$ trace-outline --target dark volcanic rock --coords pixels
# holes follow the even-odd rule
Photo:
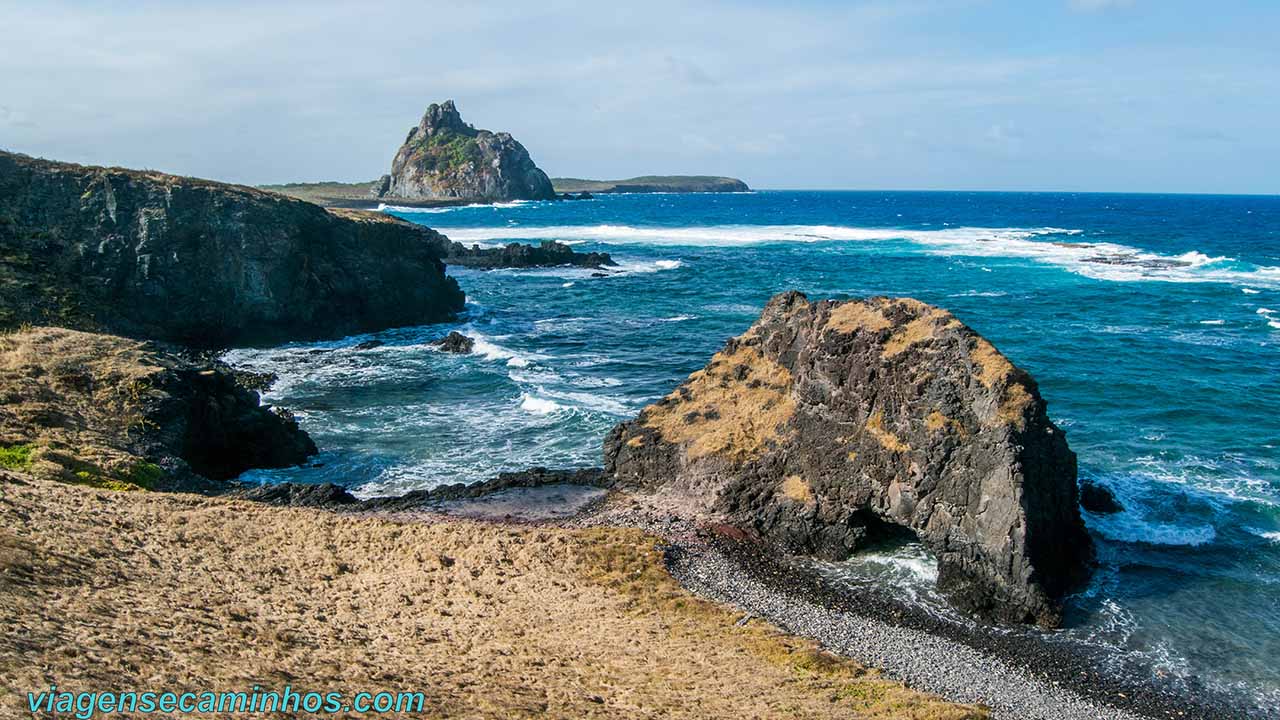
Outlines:
[[[789,552],[841,559],[895,526],[909,529],[939,557],[939,587],[960,607],[991,619],[1054,625],[1060,621],[1059,597],[1085,577],[1092,549],[1077,504],[1076,461],[1061,431],[1050,422],[1034,381],[948,312],[908,298],[812,303],[794,291],[772,298],[759,320],[666,398],[645,409],[636,420],[617,426],[605,441],[606,468],[621,486],[653,491],[702,514],[728,522]]]
[[[0,152],[0,327],[49,324],[208,347],[336,337],[388,328],[446,320],[463,307],[463,294],[446,272],[432,241],[439,234],[383,214],[333,211],[266,191],[150,172],[71,165]]]
[[[617,265],[608,253],[597,252],[581,253],[574,251],[570,246],[551,240],[542,241],[538,246],[516,243],[511,243],[499,248],[482,248],[475,244],[469,248],[460,243],[449,241],[445,236],[437,236],[431,241],[441,257],[449,264],[480,269],[518,268],[569,266],[597,268]]]
[[[417,509],[441,502],[477,498],[511,488],[531,488],[555,484],[582,485],[596,487],[608,487],[613,480],[600,468],[548,469],[540,466],[523,471],[502,473],[491,479],[471,484],[459,483],[444,485],[428,490],[413,491],[402,496],[372,498],[363,502],[359,509],[371,511],[401,511]]]
[[[238,384],[235,373],[221,363],[196,361],[158,344],[55,328],[40,328],[10,333],[0,338],[0,431],[0,445],[24,444],[32,446],[32,473],[67,481],[114,488],[122,483],[156,489],[218,491],[220,482],[249,469],[294,466],[316,452],[315,444],[288,414],[260,404],[258,394]]]
[[[447,336],[439,340],[433,342],[430,344],[437,346],[444,352],[463,354],[472,352],[475,343],[473,339],[462,334],[456,331],[451,331]]]
[[[449,100],[442,104],[431,104],[417,127],[412,128],[394,159],[389,179],[380,197],[413,201],[455,198],[494,201],[522,199],[547,200],[557,198],[546,174],[535,165],[525,148],[508,133],[476,129],[462,120],[453,102]]]
[[[353,347],[356,351],[361,351],[373,349],[384,346],[386,342],[379,340],[370,340],[359,343]]]
[[[360,502],[345,489],[333,483],[311,484],[287,482],[278,484],[256,486],[242,492],[239,496],[245,499],[272,505],[302,507],[337,508],[353,506]]]
[[[600,487],[607,487],[612,479],[599,468],[551,469],[537,467],[522,471],[501,473],[492,479],[470,484],[456,483],[425,490],[412,491],[403,495],[380,497],[359,501],[338,485],[331,483],[312,485],[293,483],[254,487],[241,493],[244,498],[276,505],[319,507],[375,512],[399,512],[423,509],[442,502],[473,499],[514,488],[531,488],[560,484]]]
[[[238,384],[245,389],[261,393],[269,390],[278,379],[278,375],[273,372],[259,372],[236,369],[232,371]]]
[[[1105,486],[1089,480],[1081,482],[1080,491],[1080,504],[1085,510],[1097,514],[1111,514],[1120,512],[1124,510],[1112,491]]]

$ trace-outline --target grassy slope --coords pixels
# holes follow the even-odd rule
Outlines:
[[[259,186],[260,189],[278,193],[324,206],[336,205],[335,201],[349,202],[354,201],[361,201],[365,204],[372,204],[376,201],[370,193],[376,181],[350,183],[330,182],[276,184]]]
[[[773,717],[946,719],[984,718],[984,711],[943,703],[889,681],[850,661],[829,655],[758,620],[737,626],[738,614],[688,595],[667,575],[654,539],[637,531],[498,526],[459,521],[405,523],[185,495],[95,490],[0,471],[0,622],[6,629],[0,648],[0,707],[17,717],[24,692],[57,683],[61,689],[244,690],[256,683],[276,690],[288,682],[296,691],[416,690],[428,694],[427,717]]]

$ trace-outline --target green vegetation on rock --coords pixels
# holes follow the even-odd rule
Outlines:
[[[9,446],[0,446],[0,467],[16,471],[26,471],[31,469],[33,446],[29,444],[18,444]]]

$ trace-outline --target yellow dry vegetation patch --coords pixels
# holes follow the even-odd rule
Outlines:
[[[1014,365],[987,340],[977,337],[969,357],[978,369],[978,379],[985,387],[992,388],[998,383],[1008,378],[1014,372]],[[1014,381],[1008,384],[1004,391],[1004,397],[997,411],[996,419],[1006,424],[1013,424],[1020,430],[1025,428],[1024,412],[1034,400],[1022,383]]]
[[[688,457],[724,456],[739,462],[757,457],[764,452],[769,442],[779,437],[795,413],[795,401],[791,398],[792,376],[786,368],[766,357],[754,346],[739,345],[733,352],[718,352],[704,370],[693,373],[682,387],[668,397],[668,403],[648,407],[643,414],[643,425],[658,431],[666,442],[685,445]]]
[[[934,410],[926,417],[925,422],[926,429],[930,431],[935,431],[948,428],[962,434],[965,432],[963,425],[956,420],[947,416],[938,410]]]
[[[861,330],[875,332],[889,327],[891,323],[878,308],[873,306],[870,301],[849,301],[835,307],[829,315],[825,328],[844,333],[849,333]]]
[[[783,496],[796,503],[807,504],[814,501],[814,496],[811,485],[801,477],[797,475],[788,475],[780,485],[779,489]]]
[[[45,477],[58,477],[66,481],[118,489],[132,489],[150,484],[131,479],[137,466],[145,463],[126,448],[137,432],[145,427],[144,405],[162,395],[156,388],[157,376],[164,371],[161,361],[142,341],[49,327],[27,328],[0,335],[0,387],[4,387],[6,401],[0,404],[0,443],[16,440],[29,447],[30,472]]]
[[[656,539],[637,530],[515,527],[463,521],[403,522],[163,493],[113,493],[0,473],[0,656],[0,717],[24,716],[25,692],[49,688],[192,692],[280,691],[286,683],[296,692],[423,692],[423,711],[386,717],[519,718],[915,718],[919,720],[978,720],[987,712],[918,693],[757,620],[737,627],[738,613],[691,596],[667,574]],[[368,718],[354,713],[335,713],[334,718]]]
[[[1015,425],[1018,430],[1025,430],[1025,411],[1034,400],[1021,383],[1013,383],[1007,388],[1004,400],[997,411],[997,418],[1002,422]]]
[[[895,452],[906,452],[911,450],[910,446],[902,441],[894,434],[885,428],[883,424],[883,411],[877,411],[868,418],[865,424],[865,428],[885,449]]]
[[[980,337],[975,337],[973,348],[970,353],[970,359],[978,369],[978,379],[985,386],[989,388],[1010,374],[1013,370],[1012,364],[988,341]]]
[[[934,337],[939,327],[939,321],[950,317],[950,313],[934,308],[928,308],[918,317],[912,320],[904,327],[892,336],[885,344],[882,354],[882,358],[890,358],[896,356],[915,344]]]

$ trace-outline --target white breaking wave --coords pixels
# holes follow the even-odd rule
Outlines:
[[[976,242],[1005,237],[1029,237],[1048,234],[1077,234],[1081,231],[1049,227],[1034,229],[1007,228],[1003,229],[962,227],[939,230],[907,230],[888,228],[863,228],[823,225],[732,225],[665,228],[601,224],[588,226],[556,226],[536,227],[514,226],[452,228],[445,231],[451,239],[461,242],[528,240],[591,241],[612,244],[654,244],[708,246],[727,246],[782,242],[909,240],[924,242],[934,239]]]
[[[1280,287],[1280,267],[1248,265],[1230,257],[1206,255],[1195,250],[1176,255],[1164,255],[1117,243],[1068,240],[1083,233],[1079,230],[1050,227],[1028,228],[998,228],[958,227],[928,230],[815,225],[725,225],[666,228],[603,224],[598,225],[533,227],[515,226],[454,228],[446,231],[452,240],[473,243],[555,239],[562,242],[688,246],[731,246],[794,242],[908,242],[932,254],[965,256],[1023,258],[1058,266],[1086,277],[1114,281],[1221,282]]]
[[[1280,531],[1269,531],[1251,527],[1244,528],[1251,533],[1257,536],[1267,540],[1273,544],[1280,544]]]
[[[564,408],[560,404],[548,399],[540,398],[524,392],[521,397],[520,407],[530,413],[542,415],[553,413]]]
[[[1216,530],[1210,525],[1185,526],[1146,521],[1132,511],[1125,511],[1111,515],[1091,517],[1089,526],[1111,539],[1125,542],[1175,546],[1199,546],[1213,542],[1216,538]]]

